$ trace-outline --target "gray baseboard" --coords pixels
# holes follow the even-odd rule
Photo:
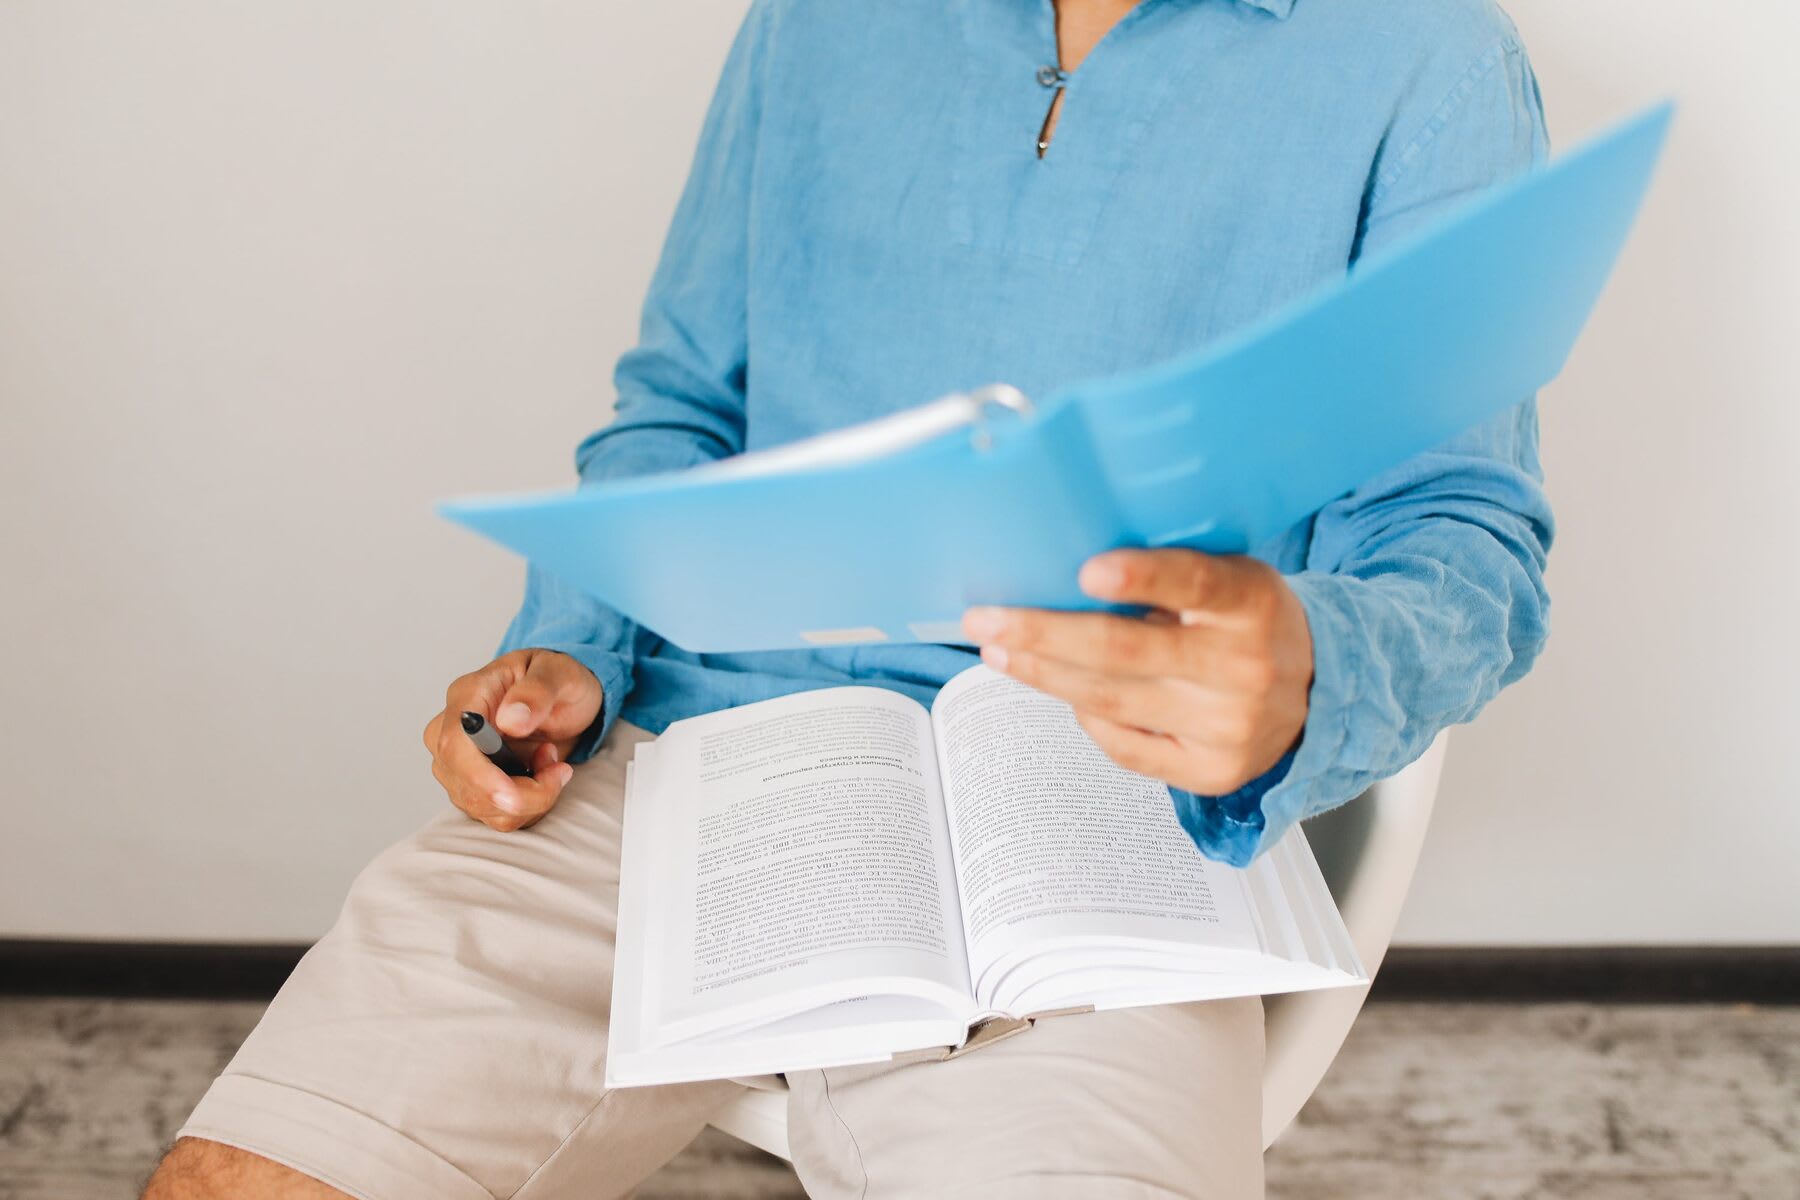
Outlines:
[[[1399,947],[1390,952],[1371,992],[1371,1001],[1671,1003],[1800,1004],[1800,946],[1596,946],[1588,947]],[[212,999],[269,999],[279,987],[307,948],[300,944],[75,941],[36,939],[0,939],[0,995]]]
[[[1800,1005],[1800,946],[1401,947],[1391,950],[1371,989],[1370,1001],[1658,1003],[1743,1003],[1773,1005]]]

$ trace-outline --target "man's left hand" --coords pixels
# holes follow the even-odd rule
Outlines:
[[[1221,795],[1235,791],[1270,769],[1298,742],[1305,723],[1313,668],[1312,642],[1303,606],[1280,574],[1257,559],[1169,549],[1109,551],[1086,562],[1079,577],[1083,592],[1105,601],[1149,607],[1145,617],[1014,608],[972,608],[962,624],[989,666],[1072,704],[1078,720],[1102,750],[1122,766],[1198,794]]]

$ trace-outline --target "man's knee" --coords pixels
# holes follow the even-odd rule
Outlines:
[[[250,1152],[198,1138],[180,1138],[147,1183],[142,1200],[284,1200],[351,1200],[345,1194],[301,1173]]]

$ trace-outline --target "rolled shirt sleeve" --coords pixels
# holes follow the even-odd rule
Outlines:
[[[1371,480],[1322,509],[1314,519],[1303,570],[1287,578],[1306,611],[1316,657],[1307,718],[1299,745],[1259,779],[1227,797],[1173,791],[1177,815],[1204,854],[1241,867],[1277,841],[1293,823],[1337,806],[1416,759],[1445,726],[1472,719],[1504,686],[1525,675],[1546,642],[1549,601],[1543,575],[1555,525],[1542,485],[1535,398]],[[1548,153],[1539,92],[1521,44],[1511,36],[1483,53],[1418,124],[1391,136],[1373,173],[1357,255],[1369,254],[1440,217],[1468,197],[1529,167]]]
[[[745,409],[748,206],[760,104],[759,65],[763,52],[769,6],[759,0],[750,10],[736,36],[705,119],[693,163],[646,297],[637,345],[621,358],[615,373],[617,399],[613,421],[581,442],[574,457],[581,484],[683,468],[742,451]],[[656,639],[609,606],[537,566],[529,566],[522,605],[504,633],[497,654],[530,647],[566,653],[593,671],[604,689],[603,712],[578,741],[568,760],[581,763],[597,750],[631,690],[635,660],[653,649]]]

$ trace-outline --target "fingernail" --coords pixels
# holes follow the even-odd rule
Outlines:
[[[1082,567],[1078,581],[1083,590],[1092,595],[1109,595],[1116,592],[1124,584],[1124,571],[1115,561],[1101,558],[1091,560]]]
[[[555,764],[559,759],[559,753],[554,745],[546,746],[546,764]]]
[[[982,661],[992,669],[1004,671],[1008,662],[1008,654],[1004,648],[994,645],[984,646],[981,652]]]
[[[521,728],[529,722],[531,713],[529,707],[523,703],[515,702],[503,706],[496,716],[497,723],[516,730]]]
[[[1004,631],[1006,624],[1006,616],[1002,610],[990,607],[970,608],[965,614],[963,622],[965,632],[978,641],[985,641],[998,636]]]
[[[496,791],[491,797],[493,804],[502,811],[515,815],[522,811],[522,800],[517,794],[506,791]]]

